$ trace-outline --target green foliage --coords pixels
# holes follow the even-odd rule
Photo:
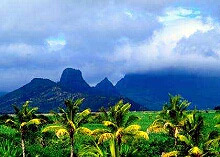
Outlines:
[[[111,152],[111,156],[116,157],[122,156],[126,151],[130,153],[132,152],[136,152],[134,151],[126,145],[128,139],[137,139],[142,138],[146,140],[150,139],[149,138],[147,132],[142,131],[140,130],[141,126],[132,124],[140,118],[135,115],[131,115],[129,114],[129,110],[131,106],[129,103],[124,104],[122,100],[121,100],[113,106],[108,109],[110,110],[106,111],[103,107],[101,110],[102,114],[101,115],[103,120],[103,124],[107,129],[105,130],[99,135],[98,144],[101,144],[107,141],[109,142],[110,152]]]
[[[70,99],[69,99],[65,101],[66,109],[64,109],[60,108],[60,114],[54,113],[58,121],[54,124],[50,125],[47,126],[42,129],[42,133],[52,132],[56,132],[55,133],[58,138],[62,138],[68,135],[70,139],[70,145],[71,149],[70,156],[72,157],[74,154],[75,139],[74,138],[75,134],[82,128],[80,126],[88,120],[85,119],[87,119],[91,112],[90,109],[87,109],[81,112],[79,112],[80,106],[82,103],[84,99],[78,99],[74,101]]]
[[[25,138],[29,131],[30,133],[30,129],[34,129],[34,127],[41,124],[41,123],[45,121],[42,119],[38,119],[35,113],[38,109],[37,107],[32,108],[30,107],[29,106],[29,101],[26,101],[22,106],[21,108],[16,107],[18,106],[13,105],[13,106],[15,113],[15,117],[10,117],[10,119],[7,119],[5,122],[7,125],[15,129],[20,132],[21,141],[22,153],[23,157],[27,156],[26,155],[25,140]]]
[[[187,115],[186,113],[186,109],[190,104],[187,100],[183,99],[180,95],[176,95],[176,96],[169,95],[169,102],[164,105],[163,109],[156,118],[156,119],[153,123],[148,129],[148,131],[153,132],[166,132],[171,136],[176,137],[176,135],[179,130],[183,125]]]
[[[0,140],[1,141],[0,144],[0,156],[3,157],[16,157],[21,155],[21,148],[18,146],[16,145],[19,144],[15,142],[1,137]]]
[[[209,111],[208,113],[203,111],[187,111],[184,109],[190,104],[179,96],[170,96],[170,99],[161,112],[129,112],[130,104],[125,104],[121,101],[107,110],[101,109],[102,112],[90,114],[90,110],[85,110],[79,113],[79,107],[82,100],[73,101],[69,100],[66,101],[67,109],[60,109],[60,114],[35,115],[36,110],[30,110],[27,104],[25,109],[15,108],[17,116],[8,116],[0,117],[0,156],[22,156],[22,150],[20,147],[20,133],[22,126],[25,131],[26,156],[35,156],[49,157],[70,156],[71,152],[70,141],[70,131],[73,131],[74,147],[73,148],[74,156],[102,157],[113,156],[134,156],[138,157],[147,156],[156,157],[161,156],[165,157],[174,156],[218,156],[220,151],[219,142],[220,144],[219,121],[219,112]],[[155,124],[165,130],[159,133],[150,130]],[[7,127],[5,124],[5,119],[10,119]],[[23,118],[20,113],[21,109],[24,114]],[[36,124],[43,124],[40,126],[36,127]],[[46,121],[48,123],[41,123]]]

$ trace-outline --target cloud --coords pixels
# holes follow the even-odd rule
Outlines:
[[[191,67],[199,67],[205,61],[208,67],[212,67],[217,64],[219,53],[218,40],[219,2],[213,1],[212,5],[205,1],[197,1],[197,3],[187,0],[183,2],[175,0],[128,0],[124,1],[108,0],[99,0],[95,1],[85,0],[80,1],[72,0],[35,0],[31,1],[27,0],[2,0],[0,3],[0,67],[0,90],[10,91],[28,82],[34,77],[46,77],[58,82],[62,70],[67,67],[71,67],[81,69],[86,80],[93,85],[95,84],[106,76],[110,78],[114,83],[120,79],[124,74],[131,72],[140,72],[173,66]]]
[[[144,72],[154,70],[164,69],[171,68],[178,68],[191,70],[198,71],[209,68],[215,68],[219,61],[218,54],[219,56],[219,41],[217,37],[219,33],[218,28],[219,30],[218,23],[214,21],[208,17],[202,17],[198,11],[177,7],[179,8],[169,8],[163,16],[159,16],[158,19],[164,26],[160,29],[155,31],[151,38],[138,43],[128,42],[122,45],[117,46],[115,49],[114,55],[109,57],[112,62],[115,63],[120,64],[121,71],[126,73],[137,72]]]
[[[21,74],[29,78],[27,71],[33,73],[32,77],[40,76],[43,77],[48,77],[56,81],[59,80],[60,75],[51,75],[56,71],[61,71],[66,67],[81,68],[87,80],[92,84],[102,78],[110,74],[108,69],[112,69],[111,63],[106,63],[105,56],[112,53],[114,49],[114,45],[118,43],[123,38],[127,38],[135,42],[140,41],[151,35],[153,31],[161,26],[156,17],[149,9],[143,8],[138,9],[126,3],[120,3],[112,1],[96,1],[95,3],[88,1],[64,1],[40,0],[31,2],[27,0],[21,1],[16,0],[8,1],[2,0],[0,7],[1,22],[0,31],[1,38],[0,41],[0,65],[2,70],[1,77],[7,76],[9,80],[16,80],[20,86],[23,79],[18,75]],[[3,87],[0,81],[0,90],[12,90],[15,86],[10,83],[7,88]],[[104,67],[102,73],[99,74],[99,66]],[[12,69],[14,71],[18,70],[20,73],[11,74]],[[43,74],[38,71],[48,71]],[[92,67],[95,72],[90,72]]]

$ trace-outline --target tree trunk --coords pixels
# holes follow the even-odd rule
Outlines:
[[[71,142],[70,140],[71,148],[71,150],[70,157],[74,157],[74,143],[73,134],[70,138]]]
[[[21,131],[21,144],[23,157],[27,156],[25,154],[25,143],[23,131]]]
[[[121,138],[123,137],[119,136],[116,140],[115,143],[116,157],[120,157],[121,143]]]
[[[117,154],[116,156],[117,153],[117,149],[116,151],[117,147],[116,149],[116,144],[114,139],[111,139],[110,143],[110,147],[111,157],[117,157]]]

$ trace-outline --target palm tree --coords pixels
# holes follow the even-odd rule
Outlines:
[[[44,133],[49,131],[53,131],[56,133],[57,137],[60,137],[65,134],[68,134],[70,138],[70,143],[71,149],[70,156],[73,157],[74,155],[74,135],[79,129],[82,130],[84,129],[79,127],[88,120],[87,119],[89,114],[91,113],[90,109],[87,109],[81,112],[79,112],[80,105],[81,105],[84,99],[78,99],[75,101],[69,99],[65,101],[66,108],[65,110],[61,108],[60,109],[60,113],[62,114],[57,114],[57,115],[59,118],[60,119],[58,123],[52,125],[46,126],[48,127],[43,128],[42,132]]]
[[[190,104],[191,103],[184,99],[179,95],[176,95],[174,96],[170,94],[169,95],[169,102],[167,103],[163,106],[163,110],[160,113],[156,118],[156,119],[153,123],[148,129],[148,132],[162,132],[167,133],[171,136],[175,138],[175,146],[177,142],[177,135],[181,128],[184,124],[185,119],[187,114],[186,113],[186,109]]]
[[[186,146],[183,151],[183,154],[191,156],[195,156],[197,157],[204,156],[205,154],[202,147],[203,143],[203,139],[202,129],[204,121],[203,122],[203,118],[196,110],[192,113],[187,115],[187,116],[180,132],[178,132],[177,137],[179,141],[184,142]]]
[[[119,157],[120,155],[120,150],[122,142],[126,142],[126,137],[132,138],[130,137],[137,138],[143,138],[147,140],[149,139],[148,134],[145,132],[140,130],[141,127],[138,125],[131,125],[133,122],[139,119],[137,116],[129,114],[129,110],[131,106],[132,105],[128,103],[124,104],[122,100],[121,100],[113,106],[109,108],[109,111],[107,111],[103,108],[101,109],[102,115],[104,119],[103,123],[106,127],[107,129],[98,130],[94,130],[92,133],[94,136],[95,134],[99,135],[98,141],[98,145],[108,140],[110,143],[110,148],[111,156],[114,157]]]
[[[213,128],[213,131],[210,132],[207,139],[206,138],[205,146],[204,144],[205,148],[204,149],[209,152],[209,153],[214,154],[217,156],[219,156],[220,155],[219,151],[220,153],[220,115],[218,112],[217,114],[214,118],[214,119],[216,122],[215,126],[213,127],[218,128],[216,130]]]
[[[103,150],[103,148],[98,145],[95,140],[91,140],[91,142],[87,142],[86,144],[82,145],[83,147],[83,149],[81,149],[78,155],[79,157],[83,157],[87,156],[92,157],[102,157],[107,156],[107,151]],[[91,134],[89,135],[92,135],[92,131],[90,132]],[[88,133],[87,134],[88,136]]]
[[[25,134],[27,131],[29,126],[34,125],[38,125],[45,121],[41,119],[38,119],[36,115],[35,114],[38,109],[37,107],[31,108],[29,106],[29,101],[26,101],[22,106],[20,109],[16,106],[14,104],[13,106],[15,113],[15,117],[10,119],[8,119],[6,120],[6,124],[19,131],[21,135],[21,144],[23,157],[27,156],[26,155],[25,148]]]
[[[185,146],[183,152],[185,155],[198,157],[207,156],[219,156],[219,143],[220,139],[219,132],[217,131],[213,131],[210,133],[209,134],[207,139],[203,133],[202,134],[203,125],[204,121],[202,116],[196,110],[192,113],[187,115],[187,119],[186,117],[185,123],[181,132],[179,132],[177,136],[179,141],[180,141],[184,142],[186,147]]]

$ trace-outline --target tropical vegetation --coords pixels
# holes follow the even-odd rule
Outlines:
[[[99,112],[94,113],[89,109],[81,110],[80,107],[84,99],[71,99],[65,100],[65,108],[59,108],[59,112],[53,112],[45,115],[37,114],[38,107],[30,107],[30,101],[25,102],[20,108],[14,105],[13,106],[15,114],[11,115],[2,115],[0,118],[0,156],[6,157],[11,156],[21,156],[25,157],[34,156],[41,156],[45,157],[50,156],[67,156],[108,157],[149,156],[175,157],[176,156],[200,157],[219,156],[220,149],[219,145],[220,141],[220,115],[219,111],[208,111],[186,110],[190,103],[179,95],[169,95],[169,101],[163,105],[163,109],[159,112],[130,112],[131,104],[125,103],[121,100],[114,105],[108,108],[101,108]]]

